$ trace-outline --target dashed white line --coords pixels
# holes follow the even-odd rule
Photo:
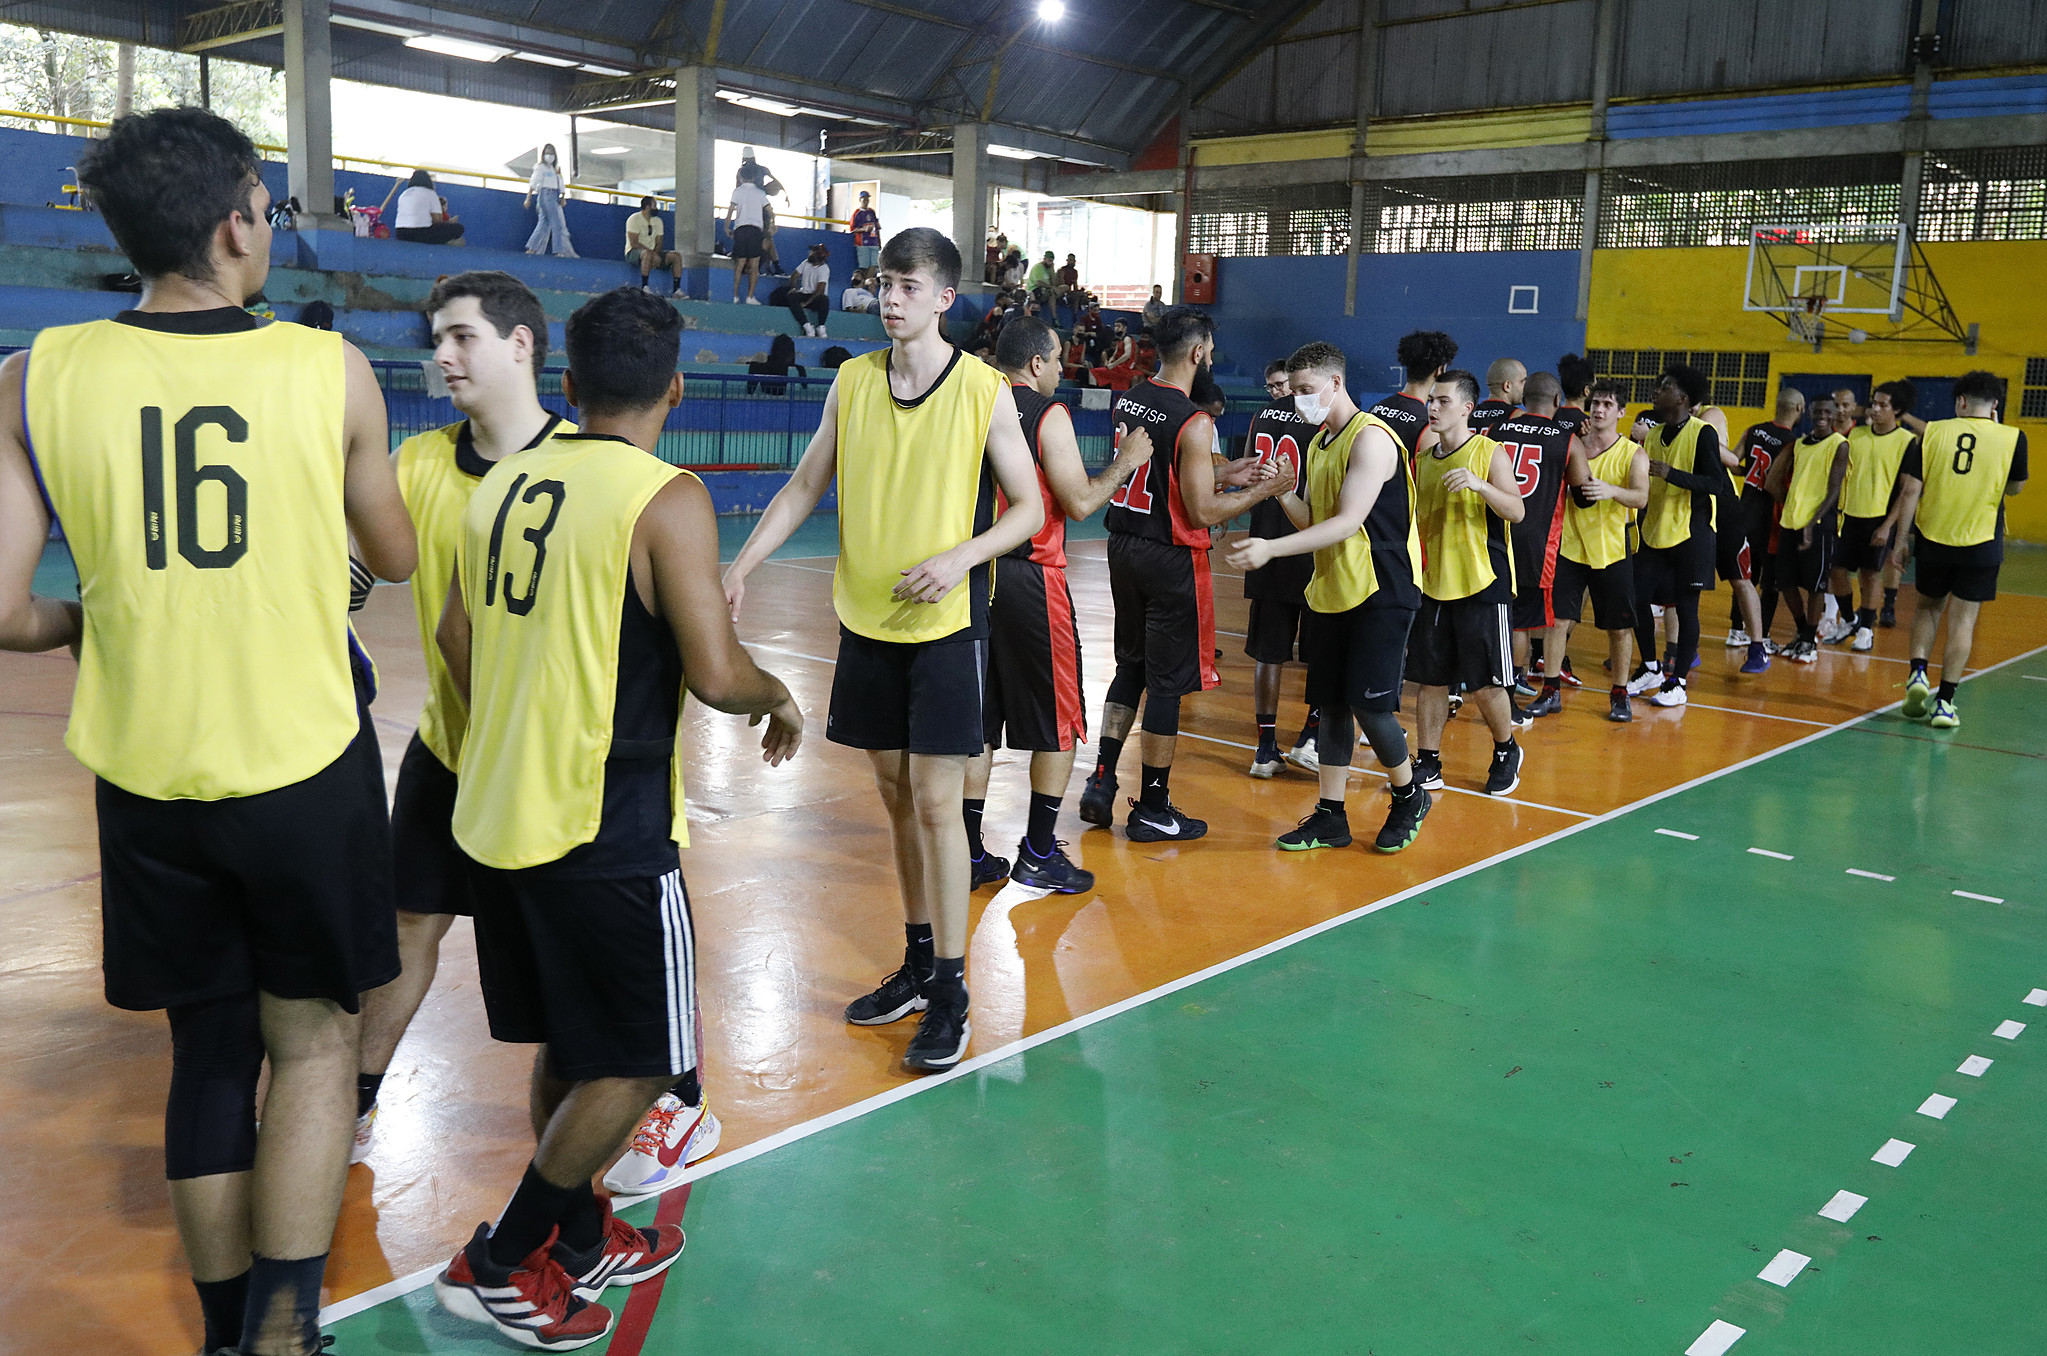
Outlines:
[[[2047,989],[2035,988],[2021,1001],[2027,1005],[2047,1007]]]
[[[1951,892],[1953,896],[1987,903],[2000,904],[2007,902],[2001,897],[1996,897],[1960,890],[1955,890]]]
[[[1894,882],[1897,877],[1855,868],[1848,868],[1845,873],[1855,876],[1885,882]]]
[[[1812,1260],[1809,1256],[1786,1249],[1780,1251],[1764,1269],[1758,1273],[1758,1278],[1781,1288],[1786,1287]]]
[[[2026,1024],[2011,1020],[2005,1020],[1994,1029],[1992,1034],[2007,1040],[2015,1040],[2026,1028]]]
[[[1957,1103],[1956,1098],[1939,1094],[1932,1094],[1917,1109],[1917,1113],[1933,1119],[1944,1119],[1947,1114]]]
[[[2022,674],[2018,676],[2029,680],[2047,682],[2047,675]]]
[[[1900,1166],[1914,1149],[1916,1145],[1893,1138],[1888,1140],[1872,1157],[1872,1161],[1888,1166]]]
[[[1975,1055],[1971,1055],[1957,1068],[1957,1072],[1968,1076],[1980,1078],[1993,1064],[1995,1060]]]
[[[1685,1351],[1684,1356],[1722,1356],[1747,1332],[1744,1328],[1716,1319]]]
[[[1658,828],[1653,831],[1659,835],[1667,836],[1687,841],[1698,841],[1699,835],[1663,828]]]
[[[1786,861],[1796,860],[1794,855],[1756,847],[1752,847],[1746,850],[1749,854],[1762,856],[1774,859]]]
[[[1849,1221],[1867,1201],[1867,1197],[1845,1190],[1840,1190],[1817,1212],[1821,1217],[1844,1223]]]

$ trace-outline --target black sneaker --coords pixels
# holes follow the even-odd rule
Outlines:
[[[977,889],[987,884],[1007,879],[1010,873],[1010,864],[1008,860],[986,851],[971,860],[972,889]]]
[[[1525,709],[1531,718],[1538,718],[1559,714],[1563,708],[1560,688],[1550,688],[1546,687],[1540,696]]]
[[[1896,627],[1897,622],[1895,606],[1892,602],[1885,602],[1881,608],[1879,615],[1879,625],[1886,628]]]
[[[1169,803],[1163,806],[1152,806],[1132,801],[1126,821],[1127,837],[1134,842],[1187,841],[1205,836],[1208,828],[1206,822],[1189,817]]]
[[[1528,710],[1516,704],[1510,694],[1509,700],[1510,716],[1510,723],[1513,728],[1519,729],[1528,728],[1534,724],[1534,715]]]
[[[1083,893],[1094,889],[1095,874],[1075,866],[1066,855],[1064,842],[1059,842],[1049,856],[1039,857],[1026,842],[1020,842],[1010,879],[1026,887],[1045,889],[1060,893]]]
[[[1519,785],[1524,758],[1524,753],[1518,743],[1510,743],[1505,749],[1495,748],[1485,790],[1487,795],[1502,796],[1511,794]]]
[[[1302,819],[1296,829],[1275,839],[1275,848],[1291,852],[1323,848],[1339,848],[1348,846],[1354,841],[1344,811],[1328,809],[1319,804]]]
[[[1079,800],[1078,817],[1085,822],[1103,827],[1110,827],[1113,823],[1113,807],[1118,785],[1113,773],[1105,775],[1100,769],[1089,776]]]
[[[1374,846],[1377,851],[1388,854],[1397,853],[1412,843],[1418,835],[1421,824],[1432,808],[1432,798],[1426,790],[1418,789],[1408,796],[1394,795],[1387,819],[1375,840]]]
[[[908,962],[886,978],[876,990],[849,1003],[844,1011],[848,1023],[865,1026],[874,1026],[892,1023],[913,1012],[926,1010],[925,980],[914,974]]]
[[[1616,723],[1628,723],[1632,721],[1631,700],[1624,689],[1610,693],[1610,708],[1606,719]]]
[[[1413,777],[1425,790],[1441,790],[1444,786],[1440,754],[1417,754],[1414,759]]]
[[[960,1062],[971,1037],[971,1026],[965,991],[961,988],[958,998],[950,1001],[942,999],[928,1007],[916,1033],[906,1051],[903,1061],[905,1068],[924,1071],[942,1071]]]

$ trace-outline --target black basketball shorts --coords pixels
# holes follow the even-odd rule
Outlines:
[[[866,750],[903,750],[920,755],[977,755],[984,746],[983,694],[986,677],[987,640],[979,637],[955,636],[919,643],[881,641],[854,633],[842,626],[825,733],[829,741]]]
[[[1445,602],[1425,597],[1413,623],[1408,649],[1406,677],[1423,686],[1448,686],[1455,681],[1471,692],[1488,686],[1509,687],[1513,673],[1508,604],[1469,598]]]
[[[1913,538],[1913,583],[1918,593],[1929,598],[1953,597],[1969,602],[1984,603],[1995,599],[2002,552],[1984,552],[1981,547],[1955,548],[1931,541],[1915,531]],[[1986,561],[1980,557],[1989,553],[1995,557]]]
[[[1557,618],[1579,624],[1582,620],[1585,595],[1590,592],[1595,628],[1604,631],[1631,630],[1634,624],[1634,575],[1631,561],[1626,557],[1608,566],[1596,569],[1560,555],[1557,566],[1554,599]]]
[[[1878,537],[1877,531],[1885,520],[1881,517],[1872,518],[1843,515],[1834,550],[1834,567],[1853,573],[1881,571],[1891,546],[1891,538],[1888,534]]]
[[[1306,699],[1311,706],[1324,710],[1346,706],[1353,712],[1388,713],[1399,710],[1411,629],[1416,616],[1414,609],[1377,605],[1371,600],[1343,613],[1308,612],[1303,621],[1302,648],[1308,664]]]
[[[1776,559],[1776,582],[1780,588],[1795,588],[1818,594],[1826,589],[1833,562],[1834,532],[1831,523],[1823,518],[1812,523],[1810,544],[1805,544],[1805,530],[1785,527],[1780,530]]]
[[[656,877],[582,880],[562,879],[534,871],[507,871],[477,866],[475,931],[480,979],[491,1035],[504,1043],[547,1044],[553,1073],[565,1080],[678,1076],[697,1066],[696,954],[688,899],[679,869]]]
[[[452,818],[458,781],[415,731],[400,766],[391,814],[391,835],[397,908],[412,914],[472,915],[470,861],[452,837]]]
[[[98,779],[96,789],[102,871],[104,974],[108,1002],[138,1012],[262,991],[283,999],[327,999],[355,1013],[359,994],[389,982],[399,974],[391,851],[381,755],[366,706],[360,708],[358,734],[336,760],[310,778],[264,793],[212,801],[152,799]]]
[[[1256,664],[1283,664],[1294,661],[1297,651],[1305,660],[1308,609],[1302,605],[1256,598],[1249,600],[1249,615],[1244,651]]]
[[[997,562],[995,591],[989,612],[988,677],[983,699],[984,736],[988,747],[1006,747],[1031,751],[1064,751],[1086,736],[1086,723],[1081,691],[1081,657],[1078,632],[1065,570],[1007,557]]]
[[[1107,552],[1114,614],[1114,646],[1117,669],[1143,672],[1147,694],[1164,698],[1177,697],[1219,686],[1220,678],[1215,667],[1213,591],[1207,551],[1113,531],[1108,537]]]

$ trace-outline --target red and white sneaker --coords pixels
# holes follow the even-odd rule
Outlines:
[[[661,1193],[680,1183],[685,1168],[714,1152],[721,1136],[720,1122],[708,1110],[707,1098],[696,1107],[687,1106],[671,1093],[664,1093],[644,1117],[626,1152],[602,1179],[603,1185],[617,1196],[641,1196]]]
[[[600,1201],[604,1211],[604,1233],[600,1243],[584,1255],[573,1255],[556,1240],[550,1254],[570,1277],[574,1294],[583,1300],[596,1300],[609,1286],[629,1286],[664,1272],[681,1255],[686,1241],[682,1228],[671,1224],[638,1229],[613,1215],[609,1201]]]
[[[488,1256],[489,1225],[480,1225],[471,1240],[435,1280],[435,1294],[441,1306],[455,1316],[489,1326],[519,1344],[545,1350],[570,1350],[598,1342],[610,1332],[614,1314],[605,1306],[587,1301],[576,1293],[570,1276],[551,1254],[556,1232],[514,1269],[495,1265]]]

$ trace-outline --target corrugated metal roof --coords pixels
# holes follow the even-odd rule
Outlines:
[[[1907,72],[1912,0],[1683,0],[1628,0],[1621,18],[1616,94],[1654,95],[1853,80]]]
[[[1381,28],[1378,113],[1390,117],[1574,102],[1590,98],[1594,0],[1566,0],[1559,3],[1490,10],[1477,9],[1435,22],[1395,24]]]

